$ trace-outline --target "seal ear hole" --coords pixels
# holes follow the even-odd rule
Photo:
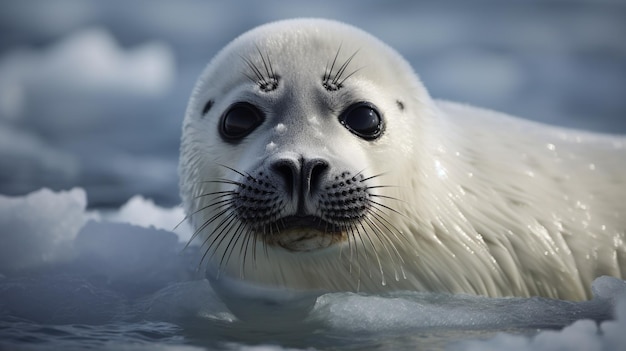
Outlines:
[[[238,140],[248,135],[264,121],[264,114],[255,106],[246,102],[237,102],[229,107],[222,116],[220,124],[220,134],[225,140],[232,141]]]
[[[348,107],[339,117],[339,122],[351,132],[356,135],[366,140],[373,140],[378,138],[382,134],[383,128],[383,120],[377,108],[372,104],[368,102],[358,102]]]
[[[213,105],[213,100],[209,100],[209,102],[208,100],[203,108],[202,113],[203,118],[206,115]]]
[[[396,100],[396,103],[399,109],[402,111],[405,109],[405,106],[403,102],[399,100]]]

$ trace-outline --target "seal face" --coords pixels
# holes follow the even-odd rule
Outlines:
[[[331,162],[325,157],[306,157],[307,153],[296,154],[287,152],[271,153],[256,166],[241,171],[228,166],[222,166],[237,174],[239,181],[228,179],[214,181],[236,186],[231,190],[216,192],[217,198],[210,206],[224,205],[224,209],[214,220],[222,219],[218,227],[225,231],[231,231],[234,226],[235,236],[242,235],[260,240],[269,245],[276,245],[291,251],[310,251],[328,247],[336,243],[348,240],[349,232],[358,232],[364,221],[369,224],[368,213],[376,202],[372,200],[367,179],[360,173],[343,170],[341,162]],[[263,124],[267,118],[261,108],[250,102],[236,101],[225,110],[219,121],[219,135],[226,143],[237,144]],[[338,122],[356,136],[364,140],[372,141],[382,136],[383,120],[375,105],[366,101],[358,101],[348,106],[338,117]],[[270,93],[278,88],[278,80],[272,67],[270,57],[260,54],[267,76],[249,59],[244,60],[254,75],[248,77],[264,93]],[[338,53],[322,80],[321,85],[327,90],[333,92],[341,88],[346,78],[340,79],[352,57],[340,67],[338,74],[332,75]],[[278,124],[275,129],[279,134],[284,133],[286,125]],[[205,106],[203,115],[210,109]]]
[[[550,127],[485,110],[431,99],[409,65],[393,49],[358,29],[331,20],[285,20],[256,28],[231,41],[209,64],[194,89],[185,115],[180,156],[181,196],[202,248],[209,275],[240,279],[256,284],[300,289],[371,292],[402,289],[473,293],[494,296],[544,296],[575,299],[590,297],[588,288],[595,277],[603,274],[621,277],[626,270],[626,249],[624,243],[626,228],[626,138],[604,136]]]

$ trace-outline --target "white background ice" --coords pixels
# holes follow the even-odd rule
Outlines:
[[[123,1],[43,0],[21,1],[0,0],[0,193],[20,196],[0,198],[0,349],[5,345],[78,348],[169,350],[212,348],[262,350],[342,347],[408,349],[448,347],[455,350],[626,350],[626,306],[623,282],[604,278],[595,282],[596,299],[579,303],[540,299],[496,299],[406,292],[388,296],[330,294],[319,297],[307,320],[294,322],[282,330],[238,321],[218,299],[198,268],[199,247],[183,248],[191,233],[186,224],[171,232],[184,216],[179,206],[176,169],[181,119],[195,78],[212,55],[232,38],[255,25],[282,18],[312,16],[338,19],[362,27],[396,48],[411,62],[434,97],[462,101],[553,124],[621,134],[626,133],[626,40],[626,6],[619,1],[452,1],[323,1],[306,3],[182,1]],[[253,298],[243,302],[242,308],[264,310]],[[603,320],[613,315],[618,319],[597,324],[589,319]],[[56,194],[40,187],[66,190]],[[555,328],[535,335],[537,328]]]

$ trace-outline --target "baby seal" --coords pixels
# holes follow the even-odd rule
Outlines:
[[[180,164],[180,189],[186,211],[205,254],[202,260],[213,277],[225,276],[264,286],[306,290],[379,292],[403,289],[498,296],[542,296],[566,299],[589,299],[592,279],[603,274],[623,278],[626,271],[626,138],[557,128],[458,103],[433,100],[407,62],[397,52],[367,33],[347,25],[328,20],[300,19],[266,24],[239,36],[218,53],[201,75],[190,98],[183,125]]]

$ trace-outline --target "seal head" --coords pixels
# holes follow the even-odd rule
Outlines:
[[[259,245],[266,251],[288,253],[305,252],[315,255],[326,249],[356,253],[358,245],[381,246],[398,260],[395,245],[383,232],[399,232],[386,216],[393,208],[379,192],[379,188],[387,185],[374,154],[379,154],[391,140],[387,134],[397,128],[386,123],[396,115],[404,113],[404,105],[409,101],[418,104],[412,96],[427,96],[419,83],[402,73],[409,67],[398,55],[376,55],[378,51],[392,51],[382,43],[365,33],[348,26],[325,20],[305,20],[275,24],[258,28],[237,38],[217,55],[200,78],[192,96],[185,119],[181,158],[181,193],[199,236],[204,237],[207,256],[212,261],[219,260],[219,270],[228,270],[234,254],[240,262],[242,276],[247,270],[242,256],[253,255],[252,260],[259,264],[256,252]],[[391,94],[373,81],[378,76],[389,84],[401,84],[407,88],[400,94]],[[349,36],[351,40],[333,35],[339,30]],[[394,131],[409,137],[406,130]]]

